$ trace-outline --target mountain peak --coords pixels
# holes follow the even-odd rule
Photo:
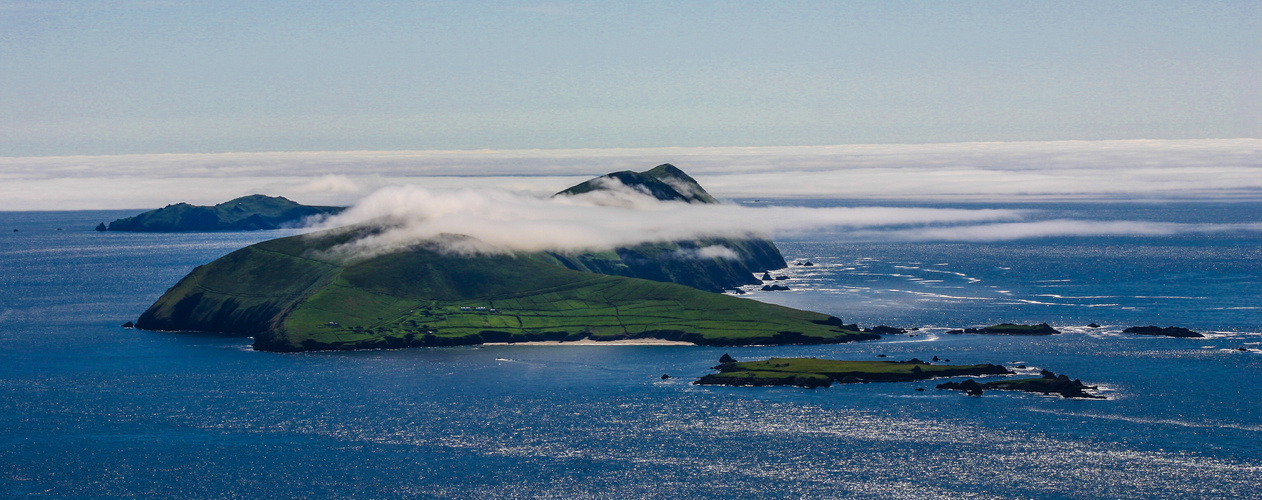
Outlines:
[[[668,163],[664,163],[644,172],[622,171],[608,174],[584,182],[557,193],[553,196],[568,195],[576,195],[588,192],[606,190],[610,189],[607,180],[615,180],[622,184],[645,193],[663,201],[682,201],[690,203],[719,203],[716,199],[707,192],[695,180],[680,169]]]

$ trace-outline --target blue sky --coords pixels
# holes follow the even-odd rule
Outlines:
[[[883,2],[338,2],[0,1],[0,157],[217,152],[764,146],[1136,139],[1262,138],[1262,9],[1257,2]]]

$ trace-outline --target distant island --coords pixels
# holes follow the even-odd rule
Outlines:
[[[169,232],[234,231],[269,230],[298,225],[308,218],[334,215],[343,211],[345,207],[315,206],[303,205],[284,198],[256,194],[238,198],[213,206],[197,206],[184,203],[178,203],[130,217],[115,220],[108,224],[102,223],[96,227],[97,231]]]
[[[772,242],[762,239],[712,239],[646,244],[596,253],[570,254],[547,252],[468,256],[443,252],[443,241],[422,242],[408,249],[362,259],[340,259],[327,250],[376,233],[381,228],[362,225],[273,240],[246,247],[196,269],[160,297],[136,322],[138,329],[220,332],[254,337],[254,349],[280,351],[389,348],[551,340],[651,338],[686,341],[701,345],[821,344],[880,338],[827,315],[708,292],[756,279],[753,272],[786,265]],[[647,192],[658,198],[697,203],[715,202],[696,182],[669,164],[645,172],[609,174],[619,182],[648,183]],[[678,258],[677,249],[723,245],[737,258]],[[585,183],[557,194],[562,197],[611,187],[608,181]],[[469,237],[449,234],[449,240]]]
[[[942,377],[1011,374],[1010,370],[1002,366],[990,364],[970,365],[935,365],[914,358],[906,361],[848,361],[811,358],[772,358],[767,360],[740,362],[725,356],[715,368],[720,373],[705,375],[693,383],[697,385],[762,386],[789,385],[808,388],[829,387],[833,383],[895,382],[920,380]]]

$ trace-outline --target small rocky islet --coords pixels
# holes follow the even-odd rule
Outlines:
[[[1174,337],[1179,338],[1203,338],[1204,335],[1186,328],[1171,326],[1164,328],[1150,325],[1148,326],[1137,326],[1124,329],[1122,333],[1128,333],[1141,335]]]
[[[981,334],[1004,335],[1050,335],[1062,333],[1046,323],[1034,325],[1024,325],[1008,323],[1002,324],[979,328],[969,328],[949,330],[945,333],[952,334]]]
[[[1013,371],[1003,366],[994,364],[952,365],[933,364],[914,358],[903,361],[855,361],[812,358],[772,358],[765,360],[740,362],[725,353],[713,369],[720,373],[706,375],[693,382],[694,385],[717,385],[745,387],[788,386],[807,388],[829,387],[834,383],[900,382],[962,376],[1013,375]],[[937,389],[965,390],[970,395],[979,396],[987,390],[1007,390],[1046,394],[1057,394],[1065,398],[1100,399],[1105,398],[1087,391],[1098,388],[1044,369],[1038,378],[1011,379],[980,383],[971,378],[960,382],[951,381],[936,385]]]
[[[1107,399],[1103,396],[1091,393],[1086,391],[1098,389],[1098,386],[1089,386],[1076,379],[1071,380],[1068,376],[1063,374],[1059,375],[1047,370],[1043,370],[1039,378],[1029,378],[1002,380],[980,383],[973,379],[969,379],[959,382],[952,381],[939,384],[935,388],[942,390],[961,390],[972,396],[980,396],[987,390],[1000,390],[1019,391],[1044,394],[1044,395],[1057,394],[1063,398],[1082,399]]]
[[[935,365],[915,358],[903,361],[852,361],[811,358],[771,358],[766,360],[740,362],[725,354],[720,360],[720,364],[712,368],[720,373],[706,375],[695,381],[695,385],[758,386],[775,386],[786,385],[810,388],[830,386],[835,383],[895,382],[920,380],[943,377],[1011,374],[1012,372],[1003,366],[990,364],[968,365]]]

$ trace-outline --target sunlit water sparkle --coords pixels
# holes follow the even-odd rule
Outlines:
[[[820,265],[789,268],[791,292],[751,293],[756,298],[816,309],[867,325],[920,326],[916,333],[848,345],[718,348],[684,346],[480,347],[290,354],[253,352],[246,339],[120,329],[191,268],[242,246],[289,232],[148,235],[93,233],[90,227],[129,212],[0,213],[0,220],[22,231],[0,238],[0,491],[10,497],[254,497],[587,498],[785,497],[961,498],[1250,498],[1262,491],[1262,410],[1255,388],[1262,385],[1262,337],[1259,333],[1258,242],[1254,239],[1174,240],[1094,238],[986,244],[938,243],[894,244],[799,238],[779,242],[787,257]],[[1025,374],[1045,367],[1100,386],[1108,401],[1077,401],[1016,393],[988,393],[979,399],[933,389],[934,382],[842,385],[826,389],[697,387],[689,384],[726,352],[744,360],[772,356],[819,356],[843,359],[930,358],[1026,365]],[[1001,321],[1050,322],[1066,333],[1052,337],[1022,338],[945,334],[947,329]],[[1151,338],[1120,334],[1122,327],[1153,322],[1216,331],[1204,339]]]

